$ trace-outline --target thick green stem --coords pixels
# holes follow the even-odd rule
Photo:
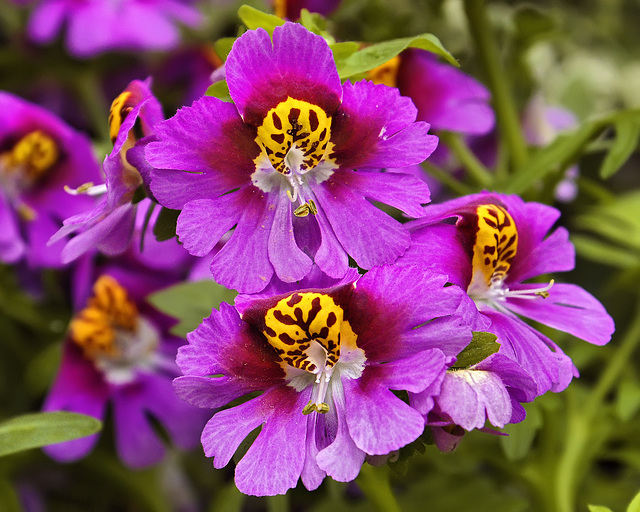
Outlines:
[[[392,491],[389,479],[390,472],[387,466],[375,467],[368,464],[364,464],[356,480],[358,485],[367,498],[370,504],[379,512],[400,512],[400,508]]]
[[[501,138],[507,147],[513,168],[519,168],[528,160],[527,147],[521,127],[516,107],[511,93],[511,89],[506,72],[501,66],[498,49],[487,15],[484,0],[464,0],[465,10],[470,32],[476,46],[478,54],[485,72],[488,85],[491,91]]]
[[[460,162],[474,181],[479,185],[483,187],[489,187],[493,181],[493,177],[484,165],[483,165],[462,140],[459,135],[448,132],[441,132],[439,135],[440,139],[445,143]]]

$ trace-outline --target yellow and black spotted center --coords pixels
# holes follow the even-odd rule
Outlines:
[[[54,139],[41,130],[35,130],[28,133],[24,136],[15,144],[11,150],[0,155],[0,168],[6,173],[19,173],[23,181],[27,184],[32,184],[45,174],[57,163],[60,156],[60,152],[57,144]]]
[[[133,107],[130,103],[132,93],[126,90],[113,100],[110,110],[109,117],[109,132],[112,144],[115,144],[120,128],[126,117]]]
[[[372,69],[367,72],[367,79],[377,84],[383,84],[392,87],[397,87],[397,76],[400,64],[400,56],[396,56],[383,64]]]
[[[474,278],[480,270],[486,285],[502,282],[510,269],[513,258],[516,256],[518,244],[518,234],[516,225],[510,214],[502,207],[491,204],[477,206],[476,210],[477,216],[477,229],[473,252],[473,259],[472,261]]]
[[[275,170],[284,175],[289,175],[294,171],[303,173],[315,167],[323,158],[327,149],[330,137],[331,119],[319,106],[289,97],[267,113],[261,125],[258,127],[256,141],[264,150]]]
[[[94,284],[92,297],[87,301],[87,306],[74,317],[70,325],[71,340],[83,349],[85,356],[93,359],[97,356],[109,356],[113,357],[119,355],[119,350],[116,344],[116,334],[118,330],[134,331],[137,325],[138,313],[135,303],[130,300],[126,290],[112,277],[103,274]]]
[[[354,343],[357,337],[344,317],[343,309],[328,295],[318,293],[307,292],[303,293],[295,293],[281,300],[266,313],[264,334],[269,342],[275,349],[283,362],[293,367],[313,373],[317,373],[334,366],[340,357],[341,342]],[[317,358],[313,354],[313,342],[318,343],[326,353],[325,367],[319,368]]]

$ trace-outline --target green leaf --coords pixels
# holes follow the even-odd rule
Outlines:
[[[589,512],[614,512],[609,508],[604,506],[594,505],[588,505]]]
[[[23,509],[19,499],[18,494],[9,481],[4,478],[0,478],[0,509],[4,512],[21,512]]]
[[[230,95],[228,87],[226,80],[221,80],[216,82],[209,86],[204,95],[215,97],[225,102],[234,103]]]
[[[164,207],[160,210],[153,229],[153,233],[158,241],[163,241],[168,240],[176,236],[176,225],[178,216],[181,211],[169,209]]]
[[[575,247],[578,254],[584,258],[596,262],[624,269],[632,268],[638,265],[639,261],[638,256],[634,251],[625,249],[597,239],[587,236],[575,234],[571,236],[571,240]]]
[[[473,332],[473,337],[469,345],[458,354],[456,363],[453,368],[460,369],[468,368],[482,361],[499,350],[500,344],[496,342],[497,336],[491,333],[483,332]]]
[[[608,128],[622,122],[626,127],[631,121],[640,122],[640,110],[629,110],[611,114],[587,121],[575,130],[559,135],[551,144],[537,151],[530,160],[513,174],[499,187],[503,192],[521,194],[525,192],[535,183],[551,173],[562,171],[578,159],[590,142],[599,136]],[[616,165],[621,164],[621,159],[624,155],[623,149],[627,149],[627,140],[632,135],[631,130],[628,126],[625,130],[625,137],[612,157],[605,171],[610,172],[617,170]],[[612,147],[612,151],[616,146],[617,142]]]
[[[343,79],[356,75],[360,75],[372,69],[385,63],[403,51],[408,48],[420,48],[426,50],[443,57],[453,65],[458,66],[456,59],[444,48],[438,38],[431,34],[426,33],[418,36],[392,40],[370,45],[352,54],[347,58],[336,63],[340,77]]]
[[[231,49],[237,38],[235,37],[224,37],[226,38],[221,38],[217,40],[214,44],[214,49],[216,53],[222,61],[226,61],[226,60]]]
[[[264,28],[271,36],[275,27],[285,24],[285,20],[274,15],[265,13],[247,5],[242,5],[237,12],[239,17],[248,29],[253,30],[259,28]]]
[[[626,512],[640,512],[640,492],[638,492],[627,507]]]
[[[508,435],[499,437],[500,443],[507,459],[511,461],[516,461],[521,460],[529,453],[537,432],[543,424],[543,418],[538,406],[536,403],[526,403],[525,407],[527,414],[525,421],[517,424],[508,424],[502,429]]]
[[[325,38],[326,40],[328,36],[332,40],[329,42],[334,42],[332,36],[326,31],[327,27],[326,19],[318,13],[311,13],[306,9],[302,9],[299,22],[306,28],[310,31]]]
[[[615,405],[615,410],[618,417],[623,421],[627,421],[634,417],[640,408],[640,387],[637,382],[628,378],[623,380],[618,387]]]
[[[526,191],[536,182],[540,180],[553,171],[560,171],[565,169],[573,162],[577,160],[582,149],[592,140],[603,132],[607,125],[606,120],[599,120],[587,122],[575,130],[558,136],[552,143],[535,153],[528,163],[516,171],[508,180],[503,189],[504,192],[509,193],[521,194]]]
[[[12,418],[0,423],[0,456],[11,454],[25,450],[89,436],[99,431],[102,425],[100,421],[93,417],[75,413],[63,411],[59,412],[45,412],[26,414]]]
[[[189,332],[193,330],[201,323],[203,319],[209,316],[214,308],[218,308],[221,302],[233,302],[237,292],[225,288],[212,281],[204,280],[204,281],[181,283],[152,294],[148,298],[149,302],[161,311],[179,320],[179,324],[172,329],[173,333],[183,337]]]
[[[612,146],[605,158],[600,169],[600,177],[606,179],[610,177],[618,171],[629,158],[637,147],[640,134],[640,116],[633,112],[629,112],[619,117],[614,124],[616,132],[616,137]]]

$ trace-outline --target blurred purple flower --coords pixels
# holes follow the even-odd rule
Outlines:
[[[194,0],[121,0],[117,1],[97,0],[41,0],[35,7],[31,15],[28,26],[28,34],[31,40],[43,44],[50,43],[65,26],[67,48],[73,56],[85,58],[101,53],[111,51],[170,50],[180,43],[180,36],[176,21],[195,28],[201,21],[201,15],[193,6]]]
[[[0,237],[0,262],[13,263],[25,259],[28,264],[35,267],[62,267],[61,251],[64,244],[60,243],[47,246],[47,241],[56,231],[62,219],[86,209],[92,203],[89,198],[73,199],[64,190],[65,186],[77,187],[88,181],[96,181],[100,179],[99,167],[93,156],[89,140],[49,112],[8,93],[0,92],[0,223],[3,227]]]
[[[171,381],[179,372],[175,362],[175,353],[184,340],[169,334],[169,328],[174,322],[152,308],[145,300],[148,294],[167,285],[167,275],[148,271],[144,274],[140,268],[129,268],[111,265],[97,273],[90,296],[84,302],[84,307],[72,318],[59,372],[43,406],[44,411],[65,410],[89,415],[104,420],[107,403],[113,408],[116,449],[119,457],[128,467],[139,468],[158,463],[164,455],[164,445],[149,420],[149,414],[162,424],[172,441],[180,448],[187,449],[197,445],[199,433],[204,423],[203,411],[190,406],[178,398],[172,390]],[[48,446],[44,451],[56,460],[65,462],[80,459],[90,452],[98,438],[98,434],[89,437]],[[76,287],[82,293],[84,282]]]

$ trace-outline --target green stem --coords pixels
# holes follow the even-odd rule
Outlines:
[[[463,141],[459,135],[448,132],[440,132],[439,137],[449,148],[464,167],[468,173],[477,184],[483,187],[489,187],[493,181],[493,176],[483,164],[477,158]]]
[[[459,195],[467,195],[473,193],[472,189],[464,184],[456,180],[451,174],[428,162],[425,162],[427,173],[435,179],[450,189],[450,190]]]
[[[601,375],[595,387],[588,397],[586,404],[578,406],[575,402],[575,398],[569,404],[569,421],[566,433],[566,444],[559,460],[556,478],[556,503],[558,512],[572,512],[576,510],[576,497],[579,484],[579,478],[586,466],[585,461],[597,448],[594,444],[591,426],[597,421],[597,417],[600,413],[606,397],[612,389],[630,359],[640,340],[640,301],[638,301],[632,323]]]
[[[104,99],[95,69],[91,68],[85,71],[76,73],[77,79],[72,82],[90,119],[92,126],[95,131],[97,137],[103,142],[110,142],[108,119],[109,109]]]
[[[464,6],[470,32],[476,46],[492,95],[499,130],[508,150],[513,168],[519,168],[527,161],[528,155],[527,146],[522,132],[516,107],[512,95],[506,71],[501,67],[498,48],[495,40],[492,36],[492,30],[487,15],[484,0],[464,0]]]
[[[356,482],[367,498],[370,504],[379,512],[400,512],[401,510],[392,491],[389,479],[390,473],[388,466],[376,467],[364,463],[356,480]]]

